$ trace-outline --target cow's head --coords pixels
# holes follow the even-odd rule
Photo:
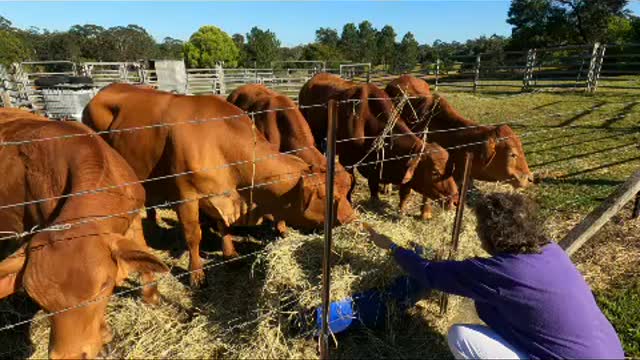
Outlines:
[[[326,188],[326,168],[313,166],[305,173],[296,186],[297,197],[296,202],[300,207],[297,209],[293,209],[289,212],[287,222],[296,227],[307,230],[311,230],[320,229],[324,226],[327,197]],[[334,207],[335,221],[334,225],[339,225],[351,222],[355,217],[353,209],[347,199],[346,194],[334,187]]]
[[[164,272],[168,270],[162,262],[143,248],[135,245],[131,240],[121,235],[107,234],[93,235],[69,234],[41,233],[34,236],[30,246],[19,251],[28,252],[28,256],[18,255],[0,263],[0,295],[7,296],[23,286],[31,298],[35,301],[46,311],[52,313],[49,347],[49,355],[52,359],[71,358],[96,358],[104,343],[110,341],[111,334],[105,320],[105,309],[115,286],[124,280],[129,272]],[[39,249],[33,244],[46,245]]]
[[[340,164],[336,161],[335,168],[334,191],[342,200],[342,198],[347,199],[348,194],[350,190],[354,180],[353,176]]]
[[[364,133],[359,134],[358,131],[364,131],[368,133],[380,133],[389,121],[392,120],[395,108],[392,99],[382,90],[373,84],[362,84],[350,88],[340,93],[336,100],[340,101],[338,108],[338,119],[345,122],[349,126],[360,123],[364,123],[364,127],[360,128],[356,127],[352,129],[340,126],[338,127],[339,131],[348,131],[346,132],[337,134],[338,138],[349,138],[356,134],[355,143],[364,142]]]
[[[439,145],[431,143],[425,144],[424,153],[421,157],[416,156],[408,161],[405,175],[402,182],[404,184],[409,184],[412,189],[421,194],[435,200],[441,200],[446,201],[450,209],[458,200],[458,190],[452,175],[452,171],[447,167],[449,156],[448,152]]]
[[[521,142],[519,138],[508,125],[501,125],[491,129],[484,140],[481,152],[482,166],[478,178],[482,180],[497,181],[507,181],[514,187],[525,187],[533,184],[533,175],[529,169]]]

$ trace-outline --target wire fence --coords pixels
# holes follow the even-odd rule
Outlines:
[[[0,233],[10,235],[0,237],[0,241],[12,239],[25,239],[26,237],[49,231],[63,232],[77,226],[124,216],[131,216],[147,210],[173,207],[186,203],[214,197],[228,196],[230,191],[245,192],[270,185],[308,177],[318,177],[317,173],[309,174],[283,174],[279,180],[256,183],[253,180],[250,186],[226,189],[192,198],[174,200],[114,214],[87,218],[79,221],[62,223],[54,223],[41,227],[35,227],[27,231],[13,233],[4,231]],[[92,189],[88,190],[9,204],[0,204],[0,210],[5,210],[59,200],[84,196],[135,185],[187,176],[203,172],[210,172],[245,165],[253,164],[286,155],[296,154],[302,151],[312,150],[313,146],[305,146],[280,153],[222,164],[211,167],[192,170]],[[253,118],[257,115],[300,108],[325,108],[327,103],[252,112],[231,116],[192,120],[173,123],[163,123],[131,128],[106,130],[90,134],[77,134],[43,138],[38,138],[0,142],[0,147],[18,146],[69,139],[81,136],[89,136],[118,134],[155,128],[203,124],[209,122]],[[190,270],[178,275],[165,275],[157,280],[114,293],[108,296],[97,297],[57,311],[43,314],[34,318],[17,322],[0,327],[0,332],[11,330],[23,325],[49,318],[62,313],[132,293],[150,285],[156,284],[169,276],[176,279],[190,275],[196,271],[211,269],[263,254],[270,250],[266,248],[228,260],[206,262],[201,269]],[[358,140],[381,140],[384,145],[386,139],[408,136],[423,139],[419,136],[437,132],[454,132],[504,124],[517,126],[535,119],[553,119],[566,115],[589,113],[609,106],[615,103],[601,103],[577,110],[544,114],[537,116],[524,116],[493,124],[480,124],[441,130],[426,131],[415,133],[389,133],[378,135],[338,139],[337,143],[345,143]],[[423,150],[387,158],[378,156],[375,160],[365,161],[370,153],[364,156],[362,160],[354,164],[345,166],[343,171],[353,171],[362,166],[377,166],[384,163],[423,156],[439,151],[445,151],[470,147],[483,144],[491,140],[465,143],[433,150]],[[572,128],[571,124],[524,132],[518,137],[523,138]],[[229,324],[228,332],[247,326],[274,312],[295,303],[298,299],[293,299],[278,309],[273,309],[251,321],[241,324]],[[41,250],[55,243],[51,242],[46,244],[30,247],[26,251],[14,254],[8,257],[27,256],[29,252]],[[338,105],[345,104],[357,105],[359,100],[338,101]],[[508,140],[516,135],[495,139],[499,142]],[[611,151],[623,151],[633,145],[629,145]],[[392,101],[388,97],[369,101]],[[74,239],[61,237],[56,241],[70,241]],[[541,167],[540,170],[550,170],[558,164],[550,167]],[[404,101],[421,97],[403,97]],[[600,120],[590,123],[584,123],[580,125],[597,124]],[[616,103],[624,106],[635,102]],[[437,200],[451,199],[451,195]],[[595,152],[583,155],[589,156],[599,152]],[[319,182],[316,186],[324,185]],[[631,133],[623,136],[635,135]]]

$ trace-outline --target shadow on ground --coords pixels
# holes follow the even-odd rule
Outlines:
[[[31,356],[35,350],[30,338],[31,322],[11,329],[4,330],[0,336],[0,359],[19,358],[27,358]],[[40,307],[34,302],[24,292],[20,292],[2,300],[0,304],[0,327],[10,326],[19,322],[32,320]]]

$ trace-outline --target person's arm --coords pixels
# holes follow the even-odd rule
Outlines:
[[[446,261],[436,262],[425,260],[412,251],[398,247],[394,252],[393,256],[400,267],[423,286],[427,288],[440,290],[449,293],[471,298],[475,300],[480,300],[487,299],[493,296],[497,292],[488,283],[490,273],[485,266],[482,265],[480,261],[474,259],[461,261]]]
[[[489,285],[491,274],[490,266],[486,265],[481,259],[473,259],[461,261],[450,261],[434,262],[423,259],[414,252],[399,247],[392,242],[390,238],[378,233],[366,223],[363,227],[368,231],[374,244],[384,249],[391,250],[396,261],[402,269],[419,282],[426,288],[435,289],[454,294],[471,298],[475,300],[482,300],[492,297],[497,291]]]

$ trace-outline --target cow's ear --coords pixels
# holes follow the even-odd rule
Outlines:
[[[358,116],[363,112],[364,107],[368,106],[368,102],[367,95],[362,86],[356,86],[349,90],[344,92],[342,96],[338,100],[340,101],[338,105],[338,122],[340,118],[348,124],[353,123],[347,119]]]
[[[497,135],[496,131],[492,131],[489,136],[482,145],[482,149],[481,156],[483,162],[486,166],[493,159],[496,154]]]
[[[16,292],[21,286],[21,279],[26,259],[24,251],[24,247],[22,247],[12,255],[0,263],[0,299],[8,296]]]
[[[415,173],[415,171],[421,159],[418,155],[408,161],[407,166],[408,166],[402,181],[402,184],[405,184],[409,182],[413,177]]]
[[[159,272],[161,273],[169,271],[168,267],[159,259],[154,255],[146,251],[138,250],[126,250],[117,252],[116,256],[119,262],[119,267],[121,261],[125,267],[126,266],[129,272]]]
[[[158,272],[163,273],[169,271],[168,267],[159,259],[145,248],[137,244],[132,240],[120,235],[114,235],[120,238],[116,240],[117,245],[116,249],[112,249],[112,257],[116,262],[118,269],[118,274],[116,282],[118,284],[127,277],[129,273],[139,273]]]
[[[18,291],[21,286],[21,282],[20,280],[22,271],[21,273],[9,275],[0,278],[0,300],[11,295]]]

